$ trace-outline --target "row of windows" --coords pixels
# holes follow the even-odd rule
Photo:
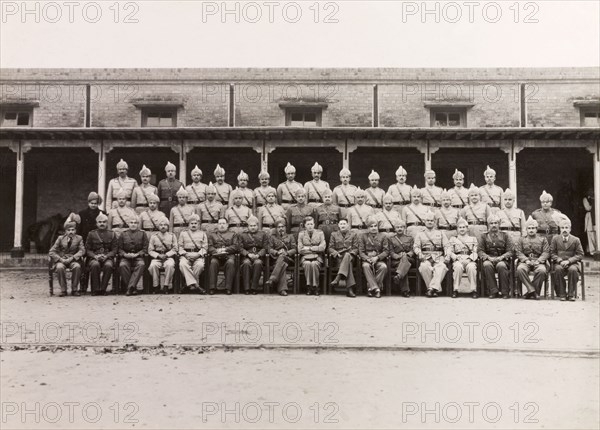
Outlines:
[[[300,127],[322,127],[322,108],[287,108],[285,115],[285,126]],[[142,108],[141,127],[177,127],[177,108]],[[431,108],[431,127],[467,127],[467,110],[454,108],[447,110]],[[0,110],[1,127],[33,127],[33,108],[18,109]],[[600,108],[587,107],[580,109],[582,127],[600,127]]]

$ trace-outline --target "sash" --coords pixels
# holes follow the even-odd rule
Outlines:
[[[429,188],[425,187],[425,189],[431,197],[432,198],[435,205],[441,204],[435,199],[435,198],[431,192]]]
[[[216,193],[220,199],[222,203],[227,203],[229,202],[225,200],[219,191],[215,183],[215,187],[214,185],[216,192]]]
[[[312,181],[308,182],[311,184],[314,190],[317,194],[321,202],[324,202],[322,195],[319,192],[314,184],[314,182]]]
[[[433,252],[434,251],[436,251],[437,245],[435,244],[430,236],[427,231],[423,231],[423,232],[427,238],[430,243],[431,243],[434,248]],[[441,246],[442,248],[444,247],[442,246]]]
[[[148,212],[150,211],[147,211],[142,213],[146,213],[154,228],[158,230],[158,227],[149,213]]]
[[[406,201],[407,199],[404,198],[404,196],[401,191],[399,186],[396,182],[395,186],[398,191],[399,194],[402,200],[402,201]],[[408,200],[410,200],[409,198]]]
[[[492,196],[487,188],[488,187],[483,187],[493,204],[496,205],[498,204],[499,206],[499,203],[496,203],[496,202]]]
[[[255,191],[259,193],[261,198],[262,198],[264,202],[264,206],[266,206],[267,202],[266,197],[262,192],[261,190],[260,192],[260,188],[256,188]]]
[[[200,251],[201,249],[200,245],[199,247],[198,245],[192,237],[190,232],[191,231],[187,230],[186,231],[189,238],[192,242],[197,250]]]
[[[394,229],[394,225],[391,221],[390,219],[385,212],[385,210],[382,210],[382,213],[385,217],[387,221],[390,225],[392,229]]]
[[[244,224],[245,222],[245,220],[244,222],[235,208],[235,206],[232,206],[231,208],[233,211],[235,215],[238,219],[240,222],[240,224]]]
[[[479,223],[482,223],[483,222],[475,213],[472,207],[472,206],[468,205],[470,206],[467,206],[468,208],[471,212],[475,218]]]
[[[125,221],[118,208],[115,208],[118,215],[125,227],[129,227],[128,223],[126,222]]]
[[[165,249],[165,253],[166,252],[168,251],[167,246],[160,236],[156,234],[156,235],[153,236],[156,237],[161,243]],[[173,238],[171,241],[171,250],[173,247]]]
[[[216,221],[217,220],[211,213],[208,207],[207,202],[208,201],[204,201],[204,205],[209,216],[211,217],[212,221]]]
[[[353,204],[355,203],[351,202],[350,201],[343,188],[343,187],[340,186],[340,189],[343,195],[346,200],[348,205]]]
[[[286,182],[283,183],[287,190],[291,198],[294,203],[297,203],[297,201],[295,197],[292,193],[286,181]]]
[[[448,225],[448,227],[451,227],[451,224],[441,209],[441,207],[439,211],[442,216]]]
[[[248,207],[252,207],[253,205],[253,203],[249,201],[247,196],[246,196],[245,192],[242,192],[243,197],[246,201],[248,203]],[[239,186],[238,189],[239,191]]]
[[[420,223],[424,224],[424,222],[420,216],[409,206],[411,205],[407,205],[406,208],[410,210],[413,214],[419,221]]]
[[[102,253],[104,253],[107,249],[110,244],[105,243],[100,236],[97,230],[92,231],[95,233],[98,240],[102,245]],[[113,238],[114,236],[114,232],[111,231],[112,234],[113,232]],[[112,238],[111,239],[112,241]]]
[[[358,210],[355,204],[352,208],[354,209],[359,218],[361,222],[361,226],[366,226],[366,223]]]
[[[507,217],[513,228],[517,228],[517,226],[515,225],[507,211],[506,207],[503,212],[504,212]],[[520,222],[519,223],[520,225]]]
[[[461,197],[460,193],[457,192],[455,188],[453,188],[453,189],[455,193],[459,198],[460,200],[464,207],[465,205],[466,207],[466,204],[462,197]]]
[[[267,204],[266,204],[262,206],[266,209],[266,210],[271,218],[272,218],[273,222],[274,225],[276,223],[276,219],[274,217]]]
[[[190,187],[194,193],[199,203],[200,203],[200,198],[193,185],[192,183],[190,186]]]
[[[189,223],[187,219],[185,217],[182,211],[181,210],[179,205],[177,206],[176,207],[176,208],[181,216],[185,224],[188,224]]]
[[[149,203],[147,195],[144,191],[144,190],[140,185],[140,188],[141,192],[144,197],[146,201],[146,204],[150,205],[149,204]]]
[[[473,250],[473,247],[472,247],[467,244],[457,235],[456,237],[455,235],[456,239],[458,239],[472,254]]]
[[[382,202],[380,203],[371,191],[370,189],[365,190],[368,192],[371,197],[375,202],[376,205],[381,206],[382,206]]]

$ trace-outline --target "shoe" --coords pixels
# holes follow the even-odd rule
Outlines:
[[[334,289],[335,288],[337,288],[339,284],[339,280],[337,278],[335,279],[330,283],[330,287]]]
[[[567,301],[568,300],[567,297],[563,296],[561,298],[560,296],[560,301]]]
[[[232,291],[228,289],[226,291],[226,295],[232,295]]]
[[[375,292],[374,297],[377,298],[381,298],[381,293],[379,289],[378,288]]]
[[[252,289],[251,292],[252,295],[257,295],[258,293],[258,291],[254,289]]]
[[[132,289],[130,288],[128,289],[127,290],[125,295],[127,296],[131,296],[132,294]]]
[[[426,297],[430,298],[434,297],[433,294],[433,290],[429,289],[426,292]]]
[[[198,287],[198,293],[201,295],[206,295],[206,290],[204,288],[200,287]]]
[[[287,291],[284,290],[278,293],[280,294],[278,295],[283,296],[288,296],[288,295]]]
[[[496,298],[503,298],[504,296],[504,294],[502,292],[498,291],[495,295]]]
[[[401,280],[399,275],[394,275],[392,279],[392,281],[394,284],[395,285],[399,285]]]
[[[457,298],[458,296],[458,292],[455,290],[453,290],[451,297],[453,298]]]
[[[406,298],[410,298],[410,293],[408,292],[403,292],[402,291],[401,296]]]
[[[213,295],[215,294],[215,290],[213,289],[209,289],[208,293],[209,295]]]
[[[356,296],[356,294],[354,292],[352,287],[349,287],[347,290],[346,296],[351,298],[355,298]]]
[[[437,290],[433,290],[432,292],[432,296],[434,297],[438,297],[439,295],[438,291]]]
[[[162,287],[160,291],[161,293],[166,295],[167,293],[168,295],[169,291],[166,287]]]
[[[370,290],[367,291],[367,296],[369,297],[373,297],[372,291]]]
[[[308,296],[312,295],[312,289],[309,287],[307,287],[306,295]]]
[[[73,291],[72,294],[72,296],[81,296],[81,293],[78,291]]]
[[[320,291],[319,287],[315,287],[313,290],[313,294],[316,296],[320,296]]]
[[[509,299],[510,297],[508,294],[507,295],[503,295],[502,298],[505,299]]]
[[[474,300],[475,299],[479,298],[479,294],[475,291],[471,293],[471,296]]]
[[[269,290],[272,288],[272,281],[270,279],[265,282],[264,286]]]
[[[245,290],[244,293],[246,295],[250,295],[250,290]]]
[[[568,296],[567,299],[569,301],[575,302],[576,300],[574,296]]]
[[[64,297],[68,294],[65,292],[61,291],[58,295],[58,297]]]

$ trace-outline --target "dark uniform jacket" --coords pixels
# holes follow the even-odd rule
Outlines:
[[[175,179],[170,180],[165,178],[159,182],[157,192],[160,199],[159,209],[166,214],[170,214],[172,208],[178,204],[178,199],[176,195],[177,191],[181,188],[183,184],[179,180]]]
[[[387,236],[383,233],[378,233],[373,236],[369,233],[365,233],[359,236],[359,254],[361,259],[365,260],[376,255],[379,261],[387,259],[388,254],[388,244],[389,242]]]
[[[240,242],[241,248],[240,252],[242,256],[246,256],[251,253],[258,254],[260,258],[266,255],[269,243],[267,233],[261,230],[259,230],[253,233],[249,232],[244,232],[240,234]]]
[[[240,240],[239,235],[232,231],[227,231],[222,233],[217,231],[209,234],[208,241],[209,242],[208,249],[209,254],[216,254],[219,248],[225,248],[226,254],[234,254],[239,252],[240,246]]]
[[[323,204],[315,208],[316,222],[318,226],[325,225],[329,226],[332,225],[337,227],[337,223],[341,217],[341,210],[339,206],[332,204],[327,205]]]
[[[88,235],[85,245],[87,252],[87,256],[91,258],[95,258],[97,254],[104,254],[109,260],[116,256],[118,249],[117,233],[107,229],[103,230],[96,229],[91,231]]]
[[[125,253],[139,253],[139,257],[144,257],[147,253],[149,241],[147,236],[145,232],[141,230],[130,231],[129,229],[122,232],[118,239],[118,250],[120,256],[123,257]]]
[[[282,237],[276,234],[272,234],[270,237],[269,252],[274,258],[277,257],[279,250],[284,249],[287,251],[287,257],[293,257],[297,252],[297,245],[293,234],[286,234]]]
[[[334,250],[338,252],[345,251],[350,252],[351,254],[356,256],[358,253],[358,234],[354,231],[349,230],[344,233],[340,231],[334,231],[331,236],[329,247],[329,253]]]
[[[92,210],[88,207],[78,213],[80,217],[81,221],[77,228],[77,234],[81,235],[85,243],[88,233],[93,230],[97,228],[96,221],[96,217],[101,213],[107,214],[99,209]]]
[[[400,236],[396,235],[388,237],[388,243],[389,251],[393,260],[399,260],[399,253],[405,253],[409,258],[414,256],[414,237],[404,234]]]
[[[514,247],[514,245],[509,234],[503,231],[500,231],[496,233],[487,232],[480,237],[478,241],[478,255],[480,259],[485,260],[489,259],[491,257],[500,257],[504,260],[511,258]]]
[[[522,237],[517,244],[516,248],[517,256],[520,262],[524,262],[528,260],[537,260],[541,263],[545,263],[549,256],[550,247],[545,237],[538,235],[534,238],[526,237]]]
[[[54,264],[61,258],[67,258],[72,257],[76,260],[79,260],[84,255],[85,251],[83,240],[81,236],[76,234],[72,236],[72,238],[65,234],[58,237],[54,244],[49,251],[49,256]]]
[[[298,228],[303,229],[304,217],[310,216],[316,219],[314,208],[306,204],[299,206],[298,204],[294,204],[287,209],[286,214],[288,230],[289,231],[293,228]]]

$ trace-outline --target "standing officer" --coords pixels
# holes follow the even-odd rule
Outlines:
[[[201,182],[202,176],[203,174],[201,169],[196,165],[191,172],[192,183],[185,188],[188,193],[188,203],[192,205],[197,210],[199,204],[206,200],[206,189],[207,185]]]
[[[231,191],[232,204],[229,208],[225,210],[224,216],[227,220],[228,225],[230,230],[239,234],[247,230],[247,221],[252,215],[251,209],[243,205],[243,193],[238,189]]]
[[[238,182],[238,187],[235,189],[240,192],[242,196],[242,205],[247,207],[253,211],[255,207],[253,190],[247,187],[249,179],[248,174],[241,170],[237,178]],[[229,207],[233,206],[233,201],[232,194],[230,194]]]
[[[214,171],[215,183],[214,185],[216,193],[216,200],[221,203],[226,207],[228,206],[232,189],[231,185],[225,182],[225,171],[218,163]]]
[[[180,233],[188,226],[190,218],[195,212],[194,206],[187,204],[188,193],[182,185],[176,194],[178,204],[171,209],[169,218],[170,224],[170,231],[174,233],[179,237]]]
[[[422,216],[425,223],[425,229],[416,235],[414,243],[414,251],[416,255],[420,260],[419,271],[427,287],[427,297],[437,297],[442,288],[441,284],[448,270],[446,263],[450,260],[446,256],[446,252],[448,245],[448,240],[445,234],[435,228],[435,220],[434,215],[430,210]]]
[[[464,174],[456,169],[452,177],[455,185],[451,190],[449,190],[451,198],[451,203],[452,207],[460,210],[465,207],[468,203],[468,190],[464,186]]]
[[[93,191],[89,193],[87,201],[88,201],[88,208],[83,210],[78,213],[81,221],[77,228],[77,233],[82,237],[84,242],[86,241],[88,233],[96,228],[97,218],[100,213],[106,213],[99,209],[99,204],[102,204],[102,199],[97,193]]]
[[[356,186],[350,184],[351,172],[347,168],[343,168],[339,173],[341,184],[335,187],[333,191],[333,203],[341,208],[341,216],[345,219],[348,215],[348,211],[355,203],[355,194],[357,190]]]
[[[328,249],[329,254],[334,261],[333,268],[337,267],[338,269],[336,276],[330,285],[333,289],[341,284],[346,287],[346,296],[353,298],[357,296],[354,291],[355,279],[353,271],[354,262],[358,254],[358,237],[355,231],[351,231],[347,220],[343,218],[339,220],[339,230],[332,233]]]
[[[318,224],[318,228],[324,232],[327,244],[329,244],[331,233],[338,230],[338,222],[341,218],[341,209],[332,203],[333,193],[328,187],[322,194],[324,203],[316,207],[315,212],[316,220]]]
[[[324,202],[323,195],[325,191],[330,189],[329,184],[321,179],[323,171],[323,167],[316,162],[311,169],[313,179],[305,183],[304,188],[307,194],[308,204],[314,208],[318,207],[318,206]]]
[[[468,224],[465,219],[459,218],[457,222],[457,235],[450,238],[448,246],[447,253],[452,262],[453,272],[453,289],[452,298],[458,297],[458,293],[461,283],[463,272],[466,272],[470,286],[470,295],[475,299],[479,297],[477,290],[477,267],[476,262],[478,257],[477,242],[476,238],[468,235]]]
[[[241,269],[244,291],[246,295],[250,294],[254,295],[258,294],[259,284],[260,278],[263,271],[263,259],[267,253],[269,241],[267,233],[258,229],[258,219],[251,215],[248,219],[248,230],[240,234],[240,252],[242,260],[241,265]]]
[[[315,219],[309,216],[304,219],[304,230],[300,231],[298,235],[298,252],[301,258],[300,262],[304,270],[307,288],[306,295],[319,295],[319,275],[320,269],[324,261],[324,253],[326,249],[326,244],[325,237],[323,232],[315,228]]]
[[[306,203],[306,191],[301,187],[296,190],[295,198],[296,204],[290,205],[286,211],[286,222],[290,232],[296,238],[298,237],[298,233],[304,229],[304,222],[307,217],[315,218],[315,212],[313,208]]]
[[[118,236],[129,228],[129,223],[133,218],[137,218],[135,211],[126,205],[127,201],[127,195],[126,191],[121,189],[116,194],[116,199],[117,206],[116,206],[108,211],[108,222],[109,228],[115,232]]]
[[[404,207],[402,217],[406,224],[407,229],[406,233],[416,239],[418,233],[425,230],[425,223],[423,217],[429,211],[427,207],[422,204],[422,191],[415,186],[414,186],[411,192],[412,203]]]
[[[206,294],[205,288],[200,287],[200,277],[205,267],[205,260],[208,250],[208,237],[206,232],[200,229],[200,218],[196,213],[189,218],[189,228],[180,234],[178,244],[179,255],[180,255],[179,267],[187,288],[191,291],[197,291],[201,294]]]
[[[508,233],[499,229],[500,219],[497,214],[491,214],[487,220],[489,231],[481,235],[478,241],[478,255],[482,262],[482,266],[483,276],[488,289],[489,299],[498,298],[500,297],[509,298],[509,292],[510,282],[509,280],[511,259],[513,255],[514,243]],[[498,273],[499,289],[494,274]]]
[[[520,209],[514,207],[515,195],[508,187],[503,194],[504,209],[500,210],[496,212],[500,220],[500,230],[508,233],[513,243],[516,243],[520,237],[526,235],[525,221],[526,223],[524,212]]]
[[[299,182],[295,181],[296,170],[295,167],[288,162],[284,170],[287,180],[277,186],[277,195],[279,204],[287,211],[292,204],[298,203],[296,199],[296,194],[299,189],[303,189],[302,185]],[[288,223],[288,228],[290,227]]]
[[[155,233],[159,231],[158,222],[161,218],[166,217],[166,215],[158,209],[158,207],[160,200],[158,196],[154,194],[150,194],[148,197],[148,202],[149,206],[148,210],[140,214],[140,227],[146,234],[149,241],[151,236]]]
[[[392,185],[388,188],[388,194],[392,195],[394,209],[401,213],[402,213],[403,207],[409,205],[411,202],[411,187],[406,184],[407,172],[401,165],[395,173],[396,177],[397,183]]]
[[[209,278],[209,295],[214,295],[216,291],[219,268],[223,267],[225,282],[226,294],[231,296],[234,278],[236,269],[235,264],[235,255],[239,252],[240,246],[240,242],[239,235],[233,231],[229,230],[228,222],[226,218],[219,218],[217,226],[217,231],[213,232],[208,235],[208,251],[210,255]]]
[[[494,184],[496,179],[496,171],[488,166],[484,172],[484,176],[486,184],[480,188],[482,198],[482,202],[488,205],[492,212],[496,212],[501,209],[502,197],[503,192],[502,188]]]
[[[360,234],[366,232],[368,227],[367,224],[367,220],[370,216],[375,215],[373,208],[365,203],[366,195],[362,189],[358,188],[355,193],[355,204],[347,211],[347,218],[352,230],[353,230]]]
[[[561,301],[574,301],[577,294],[577,285],[580,273],[579,262],[583,259],[584,253],[580,239],[570,234],[571,228],[571,222],[567,219],[559,221],[560,230],[560,234],[553,237],[550,249],[551,258],[554,265],[554,278],[553,280],[557,294]],[[564,277],[566,274],[568,278],[568,294],[567,292]]]
[[[383,207],[383,198],[385,194],[385,191],[379,187],[379,183],[380,177],[378,173],[372,170],[368,177],[370,185],[365,191],[366,193],[366,203],[374,209],[375,213],[377,213],[381,211]]]
[[[539,223],[530,216],[526,222],[527,236],[521,238],[516,246],[516,252],[519,263],[517,267],[517,275],[520,281],[526,286],[527,292],[524,297],[527,299],[538,299],[541,289],[546,277],[547,270],[546,263],[550,255],[550,248],[545,236],[537,234]],[[530,280],[529,275],[530,271],[534,273],[533,281]]]
[[[368,285],[367,297],[373,297],[380,298],[383,285],[383,281],[387,273],[387,265],[384,261],[388,258],[389,250],[388,239],[386,235],[378,232],[378,222],[374,216],[370,216],[366,222],[368,228],[367,232],[359,236],[358,240],[359,244],[358,246],[359,256],[362,263],[362,268]]]
[[[149,206],[148,197],[151,195],[159,195],[156,187],[150,184],[151,172],[148,168],[144,165],[140,171],[141,182],[140,186],[134,188],[131,198],[131,205],[135,210],[138,215],[145,211],[147,211]]]
[[[282,206],[276,203],[276,190],[270,188],[265,195],[265,204],[260,206],[258,209],[258,216],[259,228],[268,234],[275,233],[276,225],[277,221],[281,219],[286,219],[286,214]]]
[[[553,208],[552,209],[553,197],[544,190],[539,199],[541,204],[541,208],[534,211],[531,215],[532,218],[538,222],[538,233],[545,236],[549,244],[551,243],[553,236],[559,233],[558,228],[558,224],[562,219],[569,219],[558,210]]]
[[[393,276],[392,280],[394,284],[400,286],[400,292],[402,296],[408,298],[410,294],[408,279],[407,275],[411,266],[415,265],[414,250],[414,238],[405,234],[406,226],[404,221],[401,219],[396,221],[394,225],[396,234],[392,235],[388,239],[389,250],[391,258],[391,269],[393,272]]]
[[[74,296],[81,296],[79,286],[81,274],[81,259],[85,252],[83,240],[81,236],[76,234],[77,224],[80,218],[75,214],[70,214],[64,224],[65,234],[59,236],[49,251],[49,257],[52,263],[52,268],[56,273],[61,289],[59,296],[62,297],[67,295],[67,287],[66,270],[70,269],[72,273],[71,284],[71,294]]]
[[[152,285],[154,294],[161,290],[164,294],[169,290],[173,290],[173,279],[175,271],[175,262],[174,258],[178,252],[178,243],[175,234],[169,232],[169,220],[164,216],[158,221],[159,231],[150,238],[148,248],[148,254],[152,259],[149,265],[148,270],[152,278]],[[160,280],[160,268],[164,269],[164,283],[161,287]]]
[[[255,212],[258,217],[258,212],[262,206],[267,205],[267,194],[271,192],[275,193],[275,199],[277,199],[277,193],[276,189],[269,185],[270,179],[270,174],[264,170],[259,173],[258,178],[261,186],[254,189]]]
[[[469,234],[478,238],[487,231],[487,226],[486,221],[491,213],[490,207],[481,201],[481,190],[472,184],[469,190],[469,204],[463,208],[460,214],[462,218],[466,219],[469,225]]]
[[[294,264],[294,258],[297,252],[297,247],[294,235],[286,233],[286,224],[285,219],[279,219],[276,223],[275,233],[270,235],[269,253],[271,258],[276,260],[269,278],[265,284],[269,289],[274,284],[276,284],[278,293],[282,296],[287,296],[288,284],[286,273],[287,268],[290,264]]]
[[[382,199],[383,203],[383,207],[382,211],[376,213],[375,216],[378,222],[378,229],[380,233],[385,233],[389,237],[395,235],[395,224],[402,219],[400,213],[394,209],[393,200],[393,195],[387,194]]]
[[[443,230],[447,237],[450,238],[457,235],[456,224],[460,216],[457,208],[451,206],[452,198],[448,191],[444,190],[441,195],[442,207],[436,209],[434,213],[436,226],[438,230]]]
[[[198,205],[198,210],[197,212],[200,217],[200,223],[202,230],[206,231],[207,234],[217,230],[217,224],[220,217],[224,216],[225,208],[221,202],[216,200],[216,189],[211,181],[205,189],[206,195],[206,200]]]
[[[134,188],[137,187],[137,182],[135,179],[127,177],[128,169],[128,165],[122,158],[116,165],[118,173],[118,177],[110,180],[108,185],[106,199],[106,207],[107,211],[112,208],[116,207],[117,204],[116,199],[117,198],[116,194],[122,189],[126,195],[127,206],[130,206],[131,198]]]
[[[106,294],[107,288],[113,272],[115,258],[118,250],[117,245],[117,235],[112,231],[107,229],[108,225],[108,218],[103,212],[96,217],[97,229],[90,231],[85,242],[85,246],[87,257],[87,263],[91,285],[91,292],[93,296]]]
[[[441,194],[443,190],[439,187],[435,185],[436,181],[436,173],[432,170],[427,170],[424,175],[426,184],[424,188],[422,188],[422,204],[431,208],[431,211],[433,211],[437,208],[441,207]]]
[[[176,177],[176,166],[169,161],[165,167],[166,178],[159,182],[157,192],[161,201],[159,207],[162,212],[166,214],[170,214],[172,208],[177,205],[177,193],[180,188],[184,186]]]
[[[144,272],[145,266],[144,257],[147,253],[148,247],[148,239],[145,233],[139,229],[139,218],[135,215],[129,222],[129,228],[119,235],[118,240],[118,251],[120,258],[119,271],[121,283],[127,285],[126,296],[137,295],[137,285]]]

